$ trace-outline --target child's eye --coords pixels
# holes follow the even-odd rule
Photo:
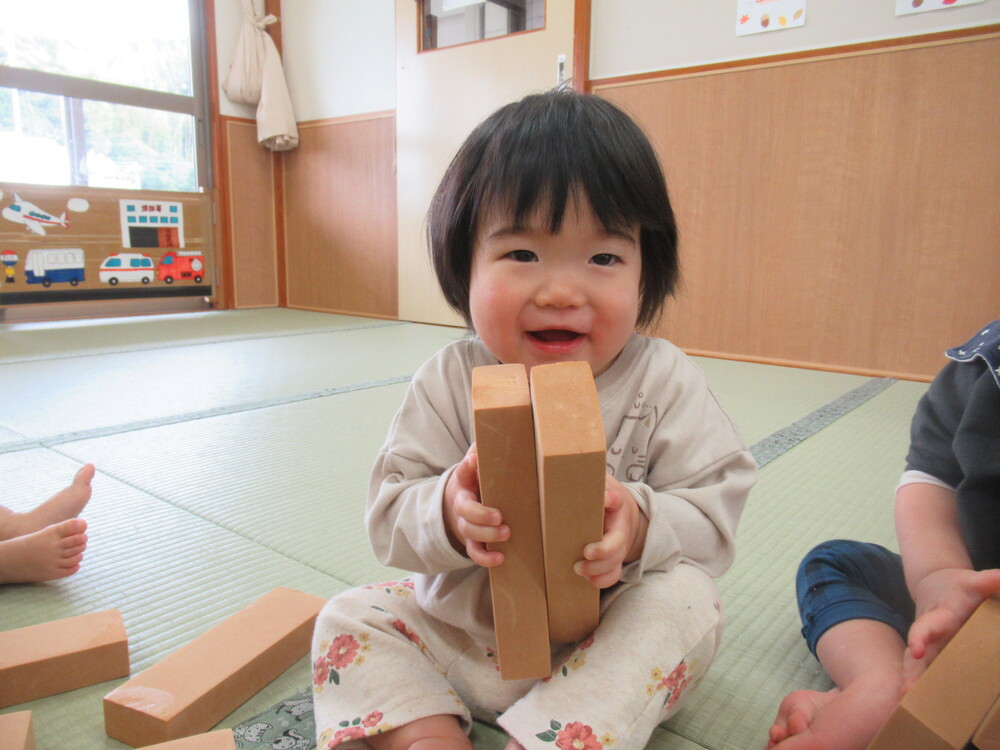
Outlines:
[[[512,260],[523,263],[533,262],[537,260],[537,256],[533,251],[522,249],[521,249],[508,252],[505,257],[511,258]]]
[[[618,262],[620,262],[620,258],[616,255],[609,253],[601,253],[592,257],[591,262],[600,266],[608,266],[613,265]]]

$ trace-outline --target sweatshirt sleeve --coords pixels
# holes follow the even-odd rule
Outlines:
[[[375,555],[384,564],[418,573],[434,574],[471,566],[471,561],[452,547],[445,528],[442,510],[444,488],[453,469],[463,458],[471,444],[470,407],[467,382],[470,376],[460,357],[448,356],[443,352],[425,364],[415,375],[375,462],[370,479],[366,526]]]

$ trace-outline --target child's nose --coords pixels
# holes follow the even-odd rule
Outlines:
[[[582,306],[584,299],[583,289],[571,273],[560,272],[546,277],[539,286],[535,301],[539,307],[550,307],[561,308]]]

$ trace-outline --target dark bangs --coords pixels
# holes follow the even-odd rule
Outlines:
[[[434,197],[428,219],[428,238],[437,275],[448,303],[470,323],[468,298],[474,242],[481,222],[491,216],[508,217],[514,228],[524,228],[541,215],[553,234],[560,230],[571,198],[585,198],[601,227],[609,233],[625,233],[639,226],[642,261],[638,326],[645,327],[656,321],[665,299],[673,293],[678,277],[677,230],[663,175],[652,147],[638,126],[615,106],[595,96],[562,90],[528,97],[498,110],[473,131],[456,155]]]

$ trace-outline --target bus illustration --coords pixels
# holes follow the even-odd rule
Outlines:
[[[44,248],[29,250],[25,260],[26,281],[30,284],[36,284],[40,283],[47,288],[53,283],[68,283],[74,287],[85,280],[84,258],[84,250],[80,248]]]
[[[157,279],[171,285],[176,280],[191,279],[196,283],[201,283],[204,277],[205,263],[202,253],[195,251],[168,251],[161,257],[158,269]]]
[[[114,286],[121,282],[139,282],[146,284],[155,279],[155,268],[152,258],[146,255],[138,253],[116,253],[107,257],[101,265],[99,275],[100,281]]]

